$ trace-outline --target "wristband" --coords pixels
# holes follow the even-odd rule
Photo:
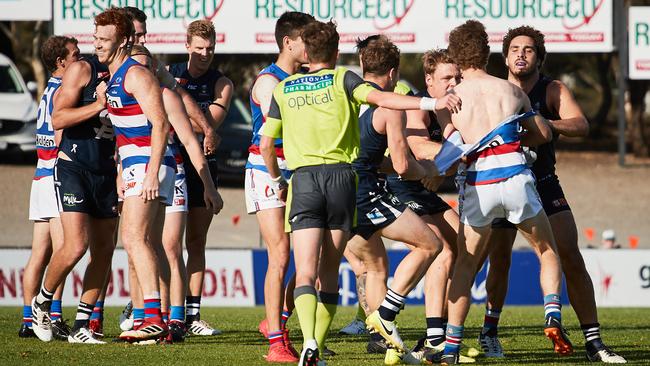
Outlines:
[[[282,175],[278,175],[280,176],[274,178],[270,178],[270,179],[272,183],[270,188],[277,189],[283,188],[288,186],[288,184],[287,182]]]
[[[435,112],[437,100],[436,98],[422,97],[420,101],[420,110],[423,110]]]

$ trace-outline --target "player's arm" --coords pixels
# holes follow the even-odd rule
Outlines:
[[[521,121],[521,126],[527,131],[521,138],[522,145],[534,147],[552,141],[553,135],[549,121],[538,114]],[[525,93],[520,90],[520,95],[523,101],[523,111],[527,112],[531,110],[531,106],[530,101]]]
[[[375,113],[380,112],[378,117],[385,120],[386,131],[389,151],[391,152],[391,159],[394,170],[398,174],[404,179],[411,180],[418,180],[427,175],[424,169],[411,155],[404,133],[405,125],[405,113],[397,111],[380,108]]]
[[[274,96],[272,96],[267,119],[261,130],[262,136],[260,143],[260,152],[272,181],[277,185],[273,188],[278,190],[278,196],[282,201],[286,201],[286,190],[287,186],[277,162],[277,155],[275,149],[275,138],[282,138],[282,119],[279,107]]]
[[[414,155],[417,160],[433,160],[440,150],[442,145],[437,142],[431,141],[427,127],[431,123],[428,111],[406,111],[406,138],[409,146]]]
[[[270,108],[273,91],[278,84],[279,80],[271,75],[265,74],[259,77],[255,82],[251,91],[251,95],[254,102],[260,105],[260,108],[265,118],[267,117]]]
[[[163,99],[165,110],[168,116],[170,123],[178,137],[180,141],[186,149],[192,164],[195,168],[204,186],[204,198],[207,208],[212,210],[215,215],[223,208],[223,202],[213,182],[206,158],[193,130],[185,109],[182,99],[175,91],[165,88],[163,91]]]
[[[216,128],[209,122],[207,117],[201,110],[199,106],[189,93],[183,88],[183,87],[178,86],[175,90],[182,99],[184,106],[192,124],[193,132],[204,133],[204,144],[203,148],[204,154],[209,155],[216,153],[218,146],[220,142],[220,138],[216,132]]]
[[[549,121],[552,130],[559,134],[571,137],[580,137],[587,136],[589,132],[589,124],[580,107],[573,96],[571,92],[565,84],[555,79],[549,86],[547,94],[551,105],[549,107],[553,110],[557,111],[561,119]]]
[[[76,107],[81,98],[83,90],[91,80],[91,66],[86,62],[73,62],[69,67],[67,67],[63,77],[61,86],[57,89],[56,101],[52,115],[52,127],[56,130],[72,127],[81,123],[99,114],[105,107],[106,102],[105,89],[98,87],[97,96],[97,100],[93,103],[80,107]],[[104,92],[99,91],[104,90]]]
[[[123,85],[125,90],[134,96],[147,119],[152,124],[151,141],[151,154],[145,177],[143,182],[142,195],[145,201],[152,200],[159,197],[159,187],[158,174],[167,145],[167,139],[169,131],[169,122],[162,101],[162,93],[158,81],[150,71],[143,67],[138,66],[130,68],[125,77]]]
[[[206,115],[208,122],[212,127],[216,131],[225,119],[229,110],[234,87],[232,81],[226,77],[222,77],[215,83],[214,92],[215,98],[209,106]]]

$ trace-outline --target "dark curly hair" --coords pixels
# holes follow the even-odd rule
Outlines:
[[[314,21],[305,26],[301,36],[305,44],[305,48],[309,61],[313,63],[324,62],[329,62],[334,58],[338,50],[339,42],[339,35],[336,29],[336,25],[334,22],[330,21],[326,23],[318,21]]]
[[[502,53],[504,58],[507,58],[509,48],[513,39],[519,36],[526,36],[532,38],[535,45],[538,62],[538,68],[541,68],[544,62],[546,56],[545,37],[543,33],[532,27],[528,26],[522,26],[515,28],[510,28],[503,38]]]
[[[77,45],[78,41],[74,37],[58,36],[51,36],[45,41],[41,47],[41,58],[45,66],[49,72],[54,72],[57,68],[57,59],[64,59],[69,55],[69,51],[66,45],[70,43]]]
[[[467,22],[453,29],[449,35],[449,45],[448,49],[449,55],[459,67],[462,71],[469,68],[484,69],[487,63],[490,52],[488,37],[483,24],[475,20],[468,20]]]
[[[315,19],[312,15],[300,12],[284,12],[276,22],[275,31],[275,38],[279,49],[283,50],[283,38],[286,36],[292,39],[298,38],[306,25],[314,21]]]
[[[396,45],[389,40],[386,36],[380,35],[374,35],[362,40],[357,40],[357,47],[363,66],[363,73],[370,73],[378,75],[387,75],[391,69],[398,69],[400,64],[400,51]]]

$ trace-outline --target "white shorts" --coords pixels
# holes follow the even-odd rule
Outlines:
[[[30,199],[29,220],[36,221],[46,221],[51,218],[55,217],[59,217],[59,213],[58,202],[54,186],[54,180],[53,176],[46,176],[34,181],[33,179],[30,194]]]
[[[183,212],[188,212],[187,187],[184,167],[183,163],[177,165],[177,170],[175,178],[175,183],[173,199],[172,205],[166,207],[166,213]]]
[[[285,203],[280,200],[275,191],[271,188],[272,184],[271,178],[268,172],[259,169],[251,168],[247,168],[245,178],[245,195],[247,211],[250,215],[262,210],[281,207],[285,207]],[[249,163],[260,164],[261,156],[250,154],[248,161]],[[287,171],[286,160],[279,158],[277,159],[280,170]],[[264,161],[261,161],[262,166]]]
[[[495,183],[475,186],[466,184],[459,198],[460,219],[463,224],[475,227],[482,227],[491,224],[495,218],[504,218],[514,224],[518,224],[537,215],[543,208],[541,200],[535,187],[535,179],[529,169],[503,181]]]
[[[127,168],[124,168],[122,172],[123,183],[125,188],[124,197],[139,196],[142,190],[142,185],[146,171],[146,164],[134,164]],[[174,195],[175,169],[165,165],[161,164],[159,171],[159,195],[162,203],[168,206],[172,205],[173,201]]]

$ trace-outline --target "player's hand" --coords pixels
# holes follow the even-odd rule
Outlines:
[[[146,202],[155,200],[159,198],[159,185],[158,176],[147,172],[143,181],[142,186],[142,190],[140,196]]]
[[[97,103],[102,106],[105,107],[107,102],[106,93],[107,89],[107,85],[105,81],[102,81],[97,85],[96,90],[96,103]]]
[[[124,184],[121,174],[118,174],[116,179],[116,183],[118,198],[124,200],[125,187]]]
[[[288,185],[282,185],[276,190],[278,198],[283,202],[286,203],[287,199],[288,189]]]
[[[217,152],[217,148],[221,142],[221,138],[214,130],[210,130],[204,137],[203,145],[204,155],[212,155]]]
[[[460,98],[455,94],[453,90],[449,90],[444,97],[438,98],[436,104],[436,108],[435,106],[436,111],[440,111],[444,109],[448,109],[452,113],[457,113],[461,110],[462,102]]]
[[[432,177],[426,177],[421,180],[421,182],[426,189],[433,192],[436,192],[445,179],[445,176],[434,176]]]
[[[212,211],[215,216],[222,210],[223,206],[223,202],[222,198],[216,189],[212,187],[213,188],[208,188],[204,190],[204,201],[208,210]]]

